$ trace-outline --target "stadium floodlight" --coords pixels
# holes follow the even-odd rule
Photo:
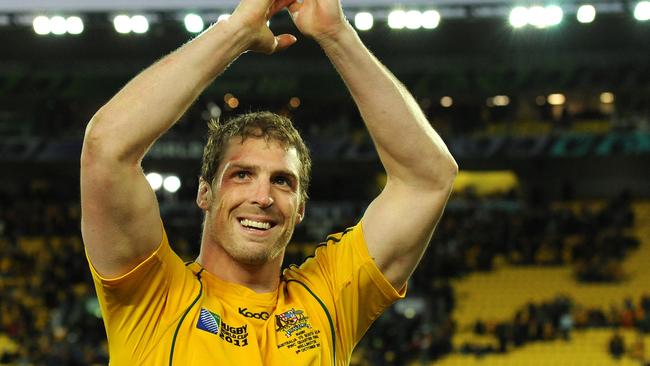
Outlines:
[[[646,21],[650,20],[650,1],[641,1],[635,6],[634,15],[635,18],[640,21]]]
[[[202,17],[196,14],[190,13],[191,14],[187,14],[184,18],[184,24],[187,31],[191,33],[198,33],[204,30],[205,25]]]
[[[129,16],[125,15],[118,15],[114,17],[113,21],[114,27],[117,32],[121,34],[127,34],[131,32],[132,30],[132,26],[131,19]]]
[[[521,7],[516,7],[511,10],[509,17],[510,24],[515,28],[520,28],[529,24],[538,28],[544,28],[557,25],[563,20],[563,11],[558,5],[550,5],[545,7],[539,6],[533,6],[529,8]]]
[[[370,30],[373,26],[374,21],[373,16],[371,13],[367,12],[360,12],[355,15],[354,20],[355,27],[359,30],[365,31],[366,30]]]
[[[447,108],[451,107],[453,104],[453,98],[449,96],[444,96],[440,99],[440,103],[442,107]]]
[[[528,15],[529,11],[527,8],[518,6],[512,9],[509,16],[509,21],[511,25],[515,28],[519,28],[523,27],[528,24]]]
[[[51,18],[50,19],[51,33],[57,35],[62,35],[66,33],[67,29],[66,19],[64,17],[60,16],[55,16]]]
[[[170,176],[165,177],[163,181],[163,187],[167,192],[174,193],[180,188],[181,184],[179,177],[174,175],[170,175]]]
[[[494,106],[502,107],[505,106],[509,105],[510,101],[509,97],[505,95],[497,95],[492,98],[492,102]]]
[[[406,28],[411,29],[413,30],[418,29],[421,27],[421,12],[416,10],[411,10],[406,12],[405,16],[406,22],[405,21]]]
[[[230,14],[222,14],[218,16],[217,21],[218,22],[228,19],[230,16]]]
[[[51,31],[50,19],[48,17],[44,16],[38,16],[34,18],[33,23],[33,28],[36,34],[42,35],[46,35],[50,33]]]
[[[566,99],[564,95],[560,93],[553,93],[555,94],[550,94],[547,98],[547,102],[551,105],[562,105],[565,103]]]
[[[153,190],[156,191],[160,189],[163,183],[163,177],[159,174],[155,172],[152,172],[148,174],[147,173],[146,178],[150,185]]]
[[[441,18],[440,14],[438,11],[434,10],[427,10],[422,13],[421,18],[422,27],[425,29],[433,29],[437,28],[440,22]]]
[[[549,5],[551,6],[547,6],[544,10],[545,12],[545,16],[546,26],[554,26],[560,24],[563,18],[563,12],[561,8],[559,6],[555,5]]]
[[[66,19],[66,29],[67,33],[74,35],[77,35],[82,33],[84,29],[84,25],[83,21],[80,17],[76,16],[71,16]]]
[[[546,9],[540,6],[531,6],[528,11],[528,16],[527,23],[538,28],[542,28],[546,27],[548,22]]]
[[[217,104],[213,102],[209,102],[207,106],[207,110],[209,114],[209,117],[218,120],[222,113],[221,109]]]
[[[141,15],[136,15],[131,17],[131,23],[132,31],[135,33],[139,34],[143,34],[147,32],[149,28],[149,24],[148,20],[145,16]]]
[[[590,5],[586,4],[588,5],[582,5],[578,8],[577,15],[577,20],[581,23],[590,23],[594,21],[596,16],[596,10],[594,6]]]
[[[600,94],[600,102],[603,104],[610,104],[614,103],[615,99],[615,97],[613,93],[609,92],[604,92]]]
[[[394,10],[389,13],[388,18],[388,24],[391,29],[403,29],[406,25],[406,12],[402,10]]]

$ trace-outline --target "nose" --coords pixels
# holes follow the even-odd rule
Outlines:
[[[262,208],[267,208],[273,205],[274,200],[271,194],[271,186],[270,182],[266,181],[267,182],[261,181],[256,184],[255,191],[252,196],[252,203]]]

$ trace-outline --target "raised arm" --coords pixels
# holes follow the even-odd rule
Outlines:
[[[364,215],[362,224],[368,249],[380,269],[396,289],[402,288],[414,270],[423,254],[447,202],[458,167],[439,135],[432,128],[414,99],[406,89],[367,49],[344,17],[338,0],[305,0],[301,3],[292,3],[289,7],[296,25],[301,32],[312,37],[318,42],[334,65],[349,89],[373,140],[388,177],[386,185],[382,192],[370,205]]]
[[[148,68],[132,80],[93,116],[86,130],[81,158],[81,176],[82,236],[91,262],[100,275],[111,278],[124,274],[148,257],[162,240],[162,232],[157,201],[141,169],[141,160],[151,145],[177,121],[197,97],[230,63],[247,50],[270,53],[286,48],[295,42],[295,37],[286,34],[275,37],[266,24],[269,18],[286,5],[286,1],[260,0],[243,0],[229,19],[218,23],[193,40]]]

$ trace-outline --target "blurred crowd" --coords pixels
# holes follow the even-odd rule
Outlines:
[[[43,181],[33,181],[16,192],[0,195],[0,252],[4,254],[0,259],[0,362],[18,365],[81,365],[106,364],[105,334],[99,313],[98,305],[88,270],[79,230],[80,214],[78,198],[68,189],[58,189]]]
[[[550,341],[558,339],[570,341],[572,331],[599,328],[615,329],[608,345],[608,350],[614,358],[621,358],[626,352],[634,359],[645,361],[643,342],[643,334],[650,334],[650,294],[643,294],[636,301],[632,298],[626,298],[619,304],[611,304],[609,309],[582,306],[578,304],[569,296],[562,295],[548,302],[536,303],[530,302],[522,308],[517,310],[511,320],[500,322],[477,320],[474,326],[474,333],[478,335],[488,335],[494,337],[497,341],[497,345],[486,343],[467,342],[461,346],[460,352],[480,356],[491,353],[503,353],[531,342]],[[635,330],[637,337],[633,343],[626,346],[625,341],[620,332],[620,329]]]
[[[574,265],[576,276],[580,281],[614,281],[622,279],[623,275],[620,270],[620,263],[628,252],[639,246],[638,240],[626,232],[634,223],[630,194],[624,192],[597,211],[585,204],[578,208],[561,205],[554,205],[538,197],[534,194],[527,200],[520,199],[515,192],[494,195],[488,198],[476,196],[470,189],[457,194],[449,204],[438,227],[430,249],[433,253],[423,259],[423,266],[431,271],[430,275],[453,277],[473,271],[487,271],[492,269],[497,256],[505,258],[509,263],[523,265],[553,265],[570,264]]]

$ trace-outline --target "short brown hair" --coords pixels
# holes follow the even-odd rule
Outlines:
[[[309,184],[311,171],[311,159],[309,151],[302,138],[289,119],[271,112],[265,111],[263,112],[254,112],[240,115],[222,124],[215,120],[211,120],[208,124],[209,128],[206,145],[203,153],[201,173],[201,178],[211,184],[220,165],[229,141],[234,137],[241,137],[242,141],[250,137],[263,138],[268,142],[272,141],[280,143],[285,149],[296,148],[300,162],[299,179],[299,192],[303,202],[307,201],[307,192]]]

